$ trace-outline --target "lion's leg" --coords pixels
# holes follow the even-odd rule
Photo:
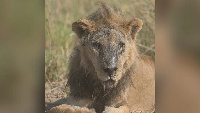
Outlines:
[[[128,107],[126,106],[120,106],[119,108],[111,107],[106,106],[105,109],[106,110],[102,112],[105,113],[129,113],[130,112]]]
[[[86,108],[89,107],[92,101],[89,99],[76,99],[70,96],[70,97],[67,98],[65,103],[64,104],[62,103],[61,105],[51,108],[49,112],[47,113],[95,113],[95,110],[93,109]]]
[[[91,105],[92,101],[91,99],[85,98],[75,99],[74,97],[70,96],[66,99],[66,100],[65,104],[77,106],[82,107],[89,107]]]
[[[49,112],[47,113],[96,113],[94,109],[89,109],[85,107],[73,106],[65,104],[64,104],[51,108]]]

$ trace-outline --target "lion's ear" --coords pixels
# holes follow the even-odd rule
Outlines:
[[[142,28],[143,23],[142,20],[141,20],[137,18],[133,19],[129,21],[125,24],[125,28],[127,32],[132,38],[132,39],[136,39],[135,38],[137,34]]]
[[[81,38],[83,37],[83,36],[88,34],[93,31],[93,22],[90,21],[85,19],[82,19],[78,21],[73,23],[72,26],[72,31],[74,31],[80,39]]]

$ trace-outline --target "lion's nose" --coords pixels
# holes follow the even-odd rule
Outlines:
[[[118,68],[116,67],[112,68],[105,68],[104,71],[110,76],[114,74]]]

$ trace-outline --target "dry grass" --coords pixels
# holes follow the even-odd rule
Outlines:
[[[75,34],[72,32],[71,27],[72,22],[73,22],[88,15],[98,8],[98,0],[46,0],[45,3],[45,81],[47,85],[45,88],[48,92],[57,87],[59,87],[59,85],[54,85],[61,83],[60,85],[63,86],[66,82],[66,78],[68,71],[67,72],[68,64],[68,59],[72,50],[74,46],[73,41],[74,43]],[[155,27],[155,0],[111,0],[106,2],[110,5],[114,6],[121,10],[124,15],[130,17],[135,17],[140,18],[143,22],[143,29],[139,33],[137,39],[138,43],[138,47],[141,53],[149,55],[155,58],[155,45],[154,47],[155,39],[155,33],[154,35]]]

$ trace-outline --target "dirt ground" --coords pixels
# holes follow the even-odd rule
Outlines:
[[[65,99],[66,98],[69,92],[69,88],[67,87],[66,86],[66,82],[68,81],[63,81],[59,82],[46,82],[45,85],[45,113],[47,113],[50,108],[56,105],[54,104],[52,104],[58,100],[63,99]]]

